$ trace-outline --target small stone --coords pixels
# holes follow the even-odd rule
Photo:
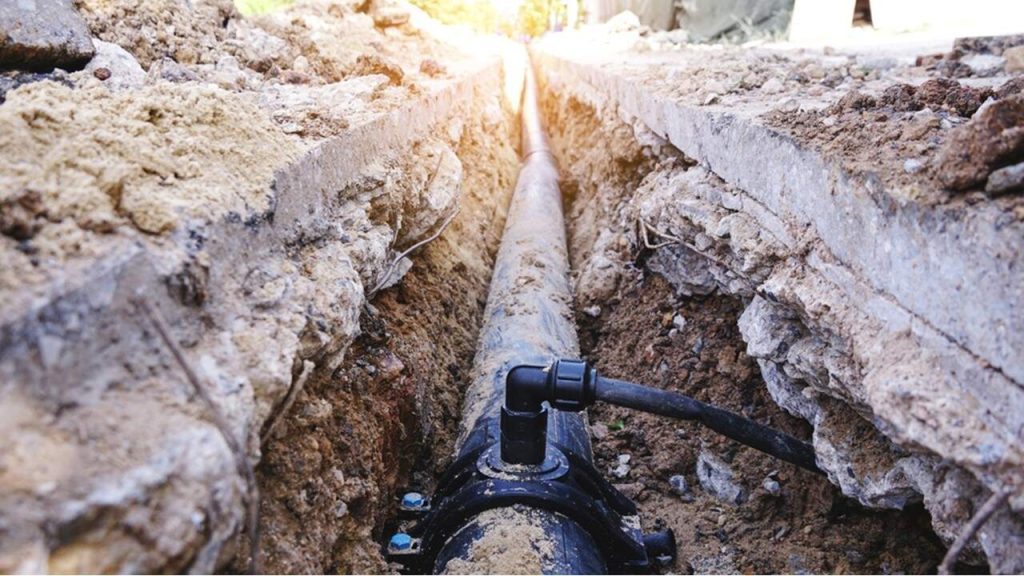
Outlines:
[[[712,79],[704,83],[704,89],[707,93],[720,94],[726,94],[729,90],[728,86],[723,82],[719,80]]]
[[[810,535],[813,531],[813,526],[809,525],[804,527],[802,531],[805,535]]]
[[[645,488],[643,484],[638,482],[634,482],[630,483],[623,483],[613,484],[613,487],[629,499],[634,500],[638,499]]]
[[[178,83],[198,80],[198,76],[189,69],[170,58],[164,58],[152,63],[148,72],[148,78],[155,80],[163,80]]]
[[[782,82],[777,78],[772,77],[761,85],[761,91],[767,94],[773,94],[778,93],[784,90],[784,86]]]
[[[108,88],[117,89],[139,88],[146,82],[146,73],[133,55],[117,44],[96,40],[95,45],[96,53],[86,66],[85,70],[92,73],[94,77],[104,82]]]
[[[663,328],[667,328],[673,325],[674,319],[674,315],[670,312],[666,312],[668,313],[663,314],[661,321],[661,325]]]
[[[620,479],[626,478],[631,470],[630,466],[624,464],[620,464],[610,470],[610,474],[614,477]]]
[[[968,66],[976,76],[991,76],[1001,73],[1006,63],[1006,58],[990,54],[972,54],[961,58],[960,61]]]
[[[717,103],[720,99],[719,94],[711,92],[707,95],[703,101],[702,105],[706,106],[711,105]]]
[[[740,504],[746,500],[746,491],[733,481],[733,473],[729,465],[707,450],[703,448],[698,457],[697,466],[697,475],[703,489],[719,500],[734,505]]]
[[[348,506],[344,501],[340,501],[335,507],[334,514],[336,518],[340,519],[347,515],[348,511]]]
[[[700,354],[704,347],[704,342],[703,337],[698,337],[692,348],[692,352],[695,354]]]
[[[762,484],[762,488],[769,494],[773,496],[777,496],[781,494],[781,488],[779,482],[771,478],[765,478]]]
[[[372,14],[374,25],[380,28],[385,28],[399,26],[407,23],[411,17],[409,11],[396,3],[378,0],[374,4]]]
[[[672,489],[673,493],[680,497],[681,500],[685,502],[692,502],[694,499],[691,489],[684,475],[674,475],[669,478],[669,483]]]
[[[991,195],[996,195],[1016,191],[1024,190],[1024,163],[1020,163],[993,171],[989,176],[985,188],[985,192]]]
[[[441,76],[446,73],[446,68],[435,60],[430,58],[425,58],[420,65],[420,72],[431,77]]]
[[[914,158],[912,159],[908,159],[904,162],[903,167],[904,171],[909,174],[915,174],[919,172],[924,168],[925,164],[921,159]]]
[[[1024,45],[1005,49],[1002,55],[1005,60],[1005,71],[1008,73],[1024,72]]]
[[[675,328],[679,330],[683,330],[686,325],[686,319],[681,315],[677,314],[672,318],[672,323]]]
[[[399,357],[392,353],[386,352],[381,359],[378,367],[381,376],[383,380],[389,382],[397,380],[406,367]]]
[[[587,315],[594,318],[599,317],[602,311],[601,307],[598,305],[593,305],[583,309],[583,312]]]
[[[789,98],[782,101],[775,109],[779,111],[785,113],[794,113],[799,111],[799,102],[794,98]]]
[[[590,426],[591,435],[597,440],[601,440],[607,437],[610,432],[608,428],[605,424],[601,423],[597,423]]]
[[[617,466],[613,468],[610,472],[615,478],[622,479],[628,475],[631,469],[628,463],[630,462],[631,456],[627,454],[620,454],[617,458]]]

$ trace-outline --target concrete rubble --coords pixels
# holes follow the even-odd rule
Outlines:
[[[1003,573],[1024,570],[1020,547],[1024,507],[1024,355],[1022,294],[1024,203],[1013,184],[1021,153],[1019,104],[1022,79],[1003,61],[987,61],[979,75],[976,54],[1005,53],[1020,37],[958,44],[956,49],[893,49],[889,53],[802,49],[771,45],[735,47],[683,45],[670,34],[636,29],[588,31],[549,38],[533,47],[556,155],[578,199],[570,216],[579,232],[573,237],[579,306],[601,304],[625,288],[638,254],[648,250],[644,268],[664,275],[680,294],[722,293],[742,299],[746,306],[738,325],[776,403],[814,425],[813,443],[830,480],[866,506],[896,508],[923,501],[937,534],[949,544],[991,491],[1011,490],[1010,506],[984,527],[964,558]]]

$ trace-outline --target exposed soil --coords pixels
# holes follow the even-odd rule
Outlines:
[[[738,444],[694,423],[676,421],[600,404],[589,411],[597,468],[614,475],[621,455],[629,455],[628,471],[617,487],[637,502],[646,529],[672,527],[679,544],[679,559],[670,570],[685,573],[933,573],[945,550],[930,529],[928,513],[916,506],[902,512],[865,509],[846,497],[826,479]],[[715,294],[703,297],[678,298],[664,279],[652,274],[623,290],[597,320],[580,314],[581,339],[585,355],[605,374],[679,392],[731,410],[801,438],[810,437],[807,423],[784,412],[771,400],[755,363],[747,355],[735,321],[743,306],[738,300]],[[725,462],[732,472],[740,504],[723,501],[702,488],[696,469],[701,452],[709,453]],[[683,496],[668,482],[673,475],[684,475],[689,489]]]

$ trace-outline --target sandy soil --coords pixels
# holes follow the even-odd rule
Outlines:
[[[899,513],[865,509],[845,497],[825,479],[738,444],[694,423],[674,421],[617,407],[599,405],[589,412],[597,467],[614,475],[621,455],[629,455],[629,472],[614,482],[638,503],[645,529],[672,527],[679,543],[680,559],[670,570],[685,573],[932,573],[945,550],[930,530],[928,513],[918,506]],[[675,391],[734,411],[799,437],[809,438],[808,424],[785,413],[771,400],[755,363],[747,355],[735,321],[742,308],[740,301],[722,296],[679,298],[662,278],[652,274],[632,285],[596,319],[580,314],[581,338],[586,356],[605,374]],[[696,469],[701,452],[714,455],[731,469],[741,504],[725,501],[703,488]],[[668,480],[682,474],[689,489],[682,494]]]

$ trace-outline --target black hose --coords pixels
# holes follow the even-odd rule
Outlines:
[[[742,416],[704,403],[680,394],[652,388],[621,380],[598,376],[594,384],[596,400],[677,419],[698,421],[718,433],[768,454],[812,471],[823,474],[816,462],[814,449],[811,445],[779,431],[762,425]]]

